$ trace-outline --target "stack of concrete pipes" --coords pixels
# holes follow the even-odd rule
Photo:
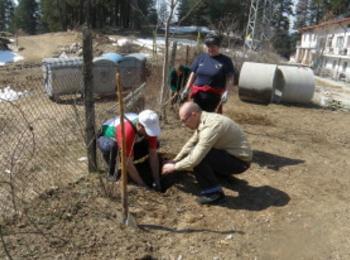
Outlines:
[[[314,75],[312,70],[310,68],[298,66],[280,65],[248,62],[245,62],[242,67],[240,74],[239,85],[239,98],[244,101],[268,104],[273,102],[278,103],[290,103],[305,104],[310,103],[314,93],[315,87]]]

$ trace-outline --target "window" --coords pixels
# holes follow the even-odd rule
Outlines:
[[[337,36],[336,43],[336,47],[340,49],[342,49],[344,45],[344,37],[343,36],[339,36],[338,38]]]
[[[333,69],[337,68],[336,67],[336,63],[337,63],[335,59],[333,62]]]
[[[348,36],[347,39],[347,48],[350,48],[350,36]]]
[[[318,47],[321,48],[325,48],[325,41],[326,43],[325,38],[321,37],[320,39],[319,37]]]
[[[347,62],[346,62],[343,63],[343,68],[342,69],[345,74],[348,64]]]
[[[332,47],[333,35],[330,35],[327,40],[327,47]]]

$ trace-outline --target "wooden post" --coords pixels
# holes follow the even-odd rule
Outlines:
[[[96,145],[95,122],[95,112],[93,92],[94,92],[93,82],[92,65],[92,37],[89,28],[85,25],[83,29],[83,76],[84,92],[85,114],[86,128],[85,126],[86,137],[85,141],[87,146],[88,166],[89,173],[97,171],[96,150]]]
[[[128,214],[129,216],[128,209],[128,203],[127,182],[127,178],[126,157],[125,153],[126,147],[125,133],[124,118],[124,108],[122,92],[122,88],[119,71],[118,71],[116,75],[116,77],[118,96],[120,115],[120,123],[122,135],[122,139],[121,156],[120,154],[121,162],[121,173],[122,171],[121,180],[121,188],[122,210],[123,208],[122,217],[122,222],[123,224],[127,224]]]
[[[185,64],[188,65],[189,63],[189,54],[190,46],[188,45],[186,45],[186,55]]]
[[[170,68],[174,68],[176,59],[177,43],[177,41],[174,41],[173,43],[171,56],[170,61]]]

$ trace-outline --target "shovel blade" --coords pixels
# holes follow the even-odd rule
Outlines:
[[[137,228],[138,226],[136,220],[133,215],[129,213],[127,218],[124,224],[130,227]]]

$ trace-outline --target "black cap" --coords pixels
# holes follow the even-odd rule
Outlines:
[[[205,45],[213,45],[220,46],[221,42],[221,37],[217,35],[213,34],[208,34],[205,39],[204,41]]]

